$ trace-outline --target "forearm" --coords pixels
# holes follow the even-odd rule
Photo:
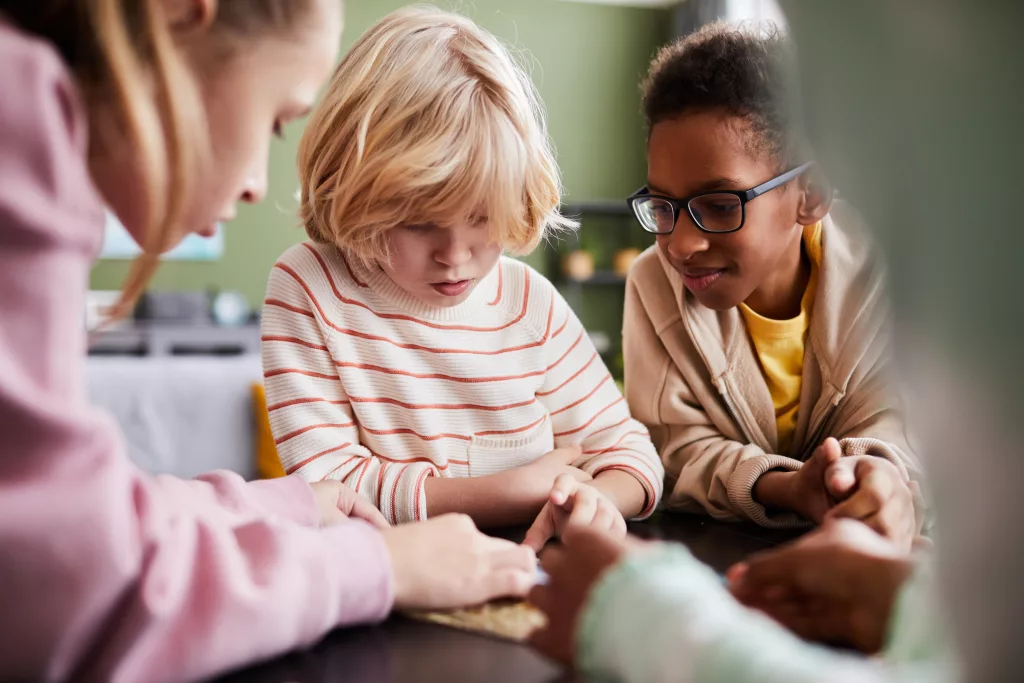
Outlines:
[[[508,479],[501,473],[480,477],[462,478],[430,477],[424,482],[428,517],[433,517],[448,513],[461,513],[469,515],[479,527],[491,527],[514,526],[530,523],[539,513],[543,503],[515,496],[515,488]]]
[[[638,516],[647,506],[647,493],[644,487],[636,477],[622,470],[605,470],[596,476],[591,485],[598,490],[613,503],[625,519],[630,519]]]

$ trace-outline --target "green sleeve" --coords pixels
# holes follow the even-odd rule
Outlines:
[[[577,637],[577,657],[580,670],[593,680],[658,682],[665,681],[752,683],[797,683],[812,682],[903,683],[913,681],[952,681],[948,668],[928,661],[891,663],[836,651],[801,640],[765,616],[741,606],[729,594],[718,576],[679,545],[665,545],[651,552],[632,556],[602,577],[581,614]]]

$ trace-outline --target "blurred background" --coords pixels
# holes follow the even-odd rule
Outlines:
[[[91,328],[89,370],[93,399],[114,412],[127,433],[131,456],[149,469],[189,476],[223,465],[251,477],[278,474],[262,405],[258,317],[269,272],[277,257],[306,236],[296,218],[298,182],[294,163],[304,121],[291,125],[271,149],[268,199],[261,206],[241,206],[238,218],[210,240],[192,238],[168,256],[132,318],[110,328],[96,329],[105,308],[115,301],[135,252],[114,219],[110,220],[103,258],[92,272],[85,322]],[[654,240],[637,226],[624,200],[646,181],[645,129],[640,107],[640,84],[652,56],[666,43],[716,19],[783,21],[775,0],[454,0],[435,4],[467,15],[510,45],[530,72],[543,97],[565,187],[563,211],[580,219],[581,231],[545,244],[524,259],[555,283],[580,317],[617,381],[622,379],[621,330],[625,275],[633,259]],[[408,3],[400,0],[346,0],[343,51],[382,16]],[[240,454],[258,453],[244,462]]]

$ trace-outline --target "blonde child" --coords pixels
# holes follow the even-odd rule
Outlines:
[[[263,356],[271,423],[284,468],[311,481],[339,479],[357,490],[396,524],[458,510],[489,526],[534,522],[526,543],[539,548],[572,515],[575,521],[624,532],[624,519],[650,515],[660,498],[663,471],[645,428],[635,421],[580,322],[550,282],[524,264],[501,254],[529,252],[549,230],[573,225],[559,214],[559,177],[534,86],[499,41],[463,17],[427,8],[406,8],[384,18],[355,44],[334,76],[324,100],[312,117],[301,145],[302,216],[311,241],[286,251],[271,273],[263,321]]]

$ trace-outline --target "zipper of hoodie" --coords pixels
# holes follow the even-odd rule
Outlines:
[[[715,380],[715,385],[726,405],[727,410],[735,423],[738,424],[745,440],[748,443],[753,443],[750,432],[745,422],[740,415],[738,410],[730,395],[725,373]]]
[[[829,418],[845,394],[838,390],[830,384],[829,389],[828,405],[820,418],[814,431],[810,438],[806,439],[801,454],[801,459],[805,461],[810,458],[814,451],[823,432]]]

